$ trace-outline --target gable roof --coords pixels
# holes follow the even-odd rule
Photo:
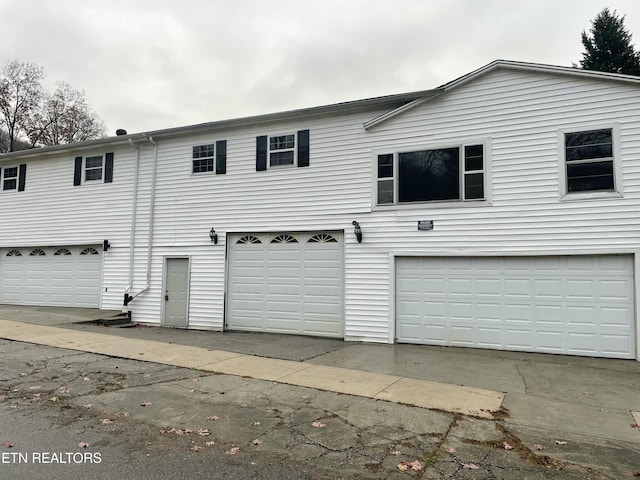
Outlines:
[[[572,76],[577,77],[628,83],[640,85],[640,77],[636,76],[604,72],[591,71],[570,67],[558,66],[503,60],[496,60],[491,63],[442,85],[431,91],[438,94],[430,94],[388,112],[365,123],[363,127],[367,130],[430,100],[443,93],[448,92],[462,85],[472,81],[488,73],[499,69],[514,70],[531,73],[541,73]]]

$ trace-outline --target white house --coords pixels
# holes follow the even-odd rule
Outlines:
[[[622,358],[640,358],[639,313],[640,267],[640,77],[508,61],[496,61],[465,76],[431,90],[110,138],[0,155],[0,303],[127,309],[135,322],[198,329],[262,331],[334,337],[352,341],[445,345]]]

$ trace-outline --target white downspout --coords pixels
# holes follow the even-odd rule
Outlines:
[[[146,285],[142,290],[132,296],[127,293],[125,295],[125,302],[124,309],[128,310],[128,304],[137,297],[143,294],[149,290],[151,277],[151,271],[152,251],[154,227],[155,194],[156,188],[157,167],[158,155],[158,146],[151,135],[147,139],[154,147],[151,187],[150,198],[149,221],[149,228],[147,250],[147,259],[146,263],[147,269]]]
[[[139,145],[134,144],[130,138],[129,142],[136,150],[136,160],[134,174],[134,188],[132,202],[132,209],[130,233],[129,271],[129,282],[127,287],[125,293],[129,294],[133,287],[134,267],[135,234],[136,232],[137,202],[139,172],[140,154],[140,149]]]

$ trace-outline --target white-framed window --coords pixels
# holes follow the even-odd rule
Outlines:
[[[227,140],[219,140],[205,144],[199,144],[192,147],[191,164],[191,171],[192,175],[198,175],[211,173],[222,174],[226,174],[226,156]]]
[[[265,171],[271,169],[276,169],[294,167],[309,167],[310,163],[310,131],[306,129],[293,132],[272,133],[268,135],[261,135],[256,138],[256,171]]]
[[[18,165],[13,165],[4,167],[0,167],[0,192],[9,192],[16,191],[20,192],[25,190],[26,171],[27,165],[25,164]]]
[[[74,168],[74,177],[73,182],[74,186],[79,186],[84,184],[113,183],[114,161],[114,152],[108,152],[104,154],[91,154],[84,156],[79,156],[75,157]]]
[[[2,169],[2,191],[13,190],[17,190],[18,186],[18,166],[14,167],[6,167]]]
[[[96,155],[96,156],[85,157],[84,174],[84,182],[99,181],[103,181],[103,155]]]
[[[486,144],[481,141],[455,145],[429,148],[422,148],[380,153],[376,155],[376,204],[380,206],[449,201],[478,201],[486,199],[485,184],[487,168],[486,161]]]
[[[296,164],[296,134],[287,134],[283,135],[269,136],[268,149],[269,167],[292,166]]]
[[[619,146],[619,129],[617,125],[610,125],[590,128],[573,128],[561,129],[558,134],[560,197],[568,199],[580,199],[596,197],[617,196],[622,195],[622,182]]]
[[[192,173],[197,174],[210,172],[214,172],[215,166],[215,144],[209,144],[193,146],[192,151]]]

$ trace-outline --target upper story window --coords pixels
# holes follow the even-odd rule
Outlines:
[[[20,164],[22,165],[0,168],[0,191],[25,191],[26,171],[26,164]]]
[[[611,128],[586,131],[564,133],[566,170],[567,192],[602,191],[615,191],[614,170],[613,137]]]
[[[377,205],[384,205],[439,201],[468,201],[485,199],[485,163],[484,144],[471,144],[443,148],[407,151],[377,155]]]
[[[305,167],[309,166],[309,130],[300,130],[294,133],[290,132],[282,134],[256,137],[256,171],[262,171],[273,168],[298,166],[296,167]]]
[[[559,191],[561,199],[574,200],[608,197],[620,197],[622,193],[622,173],[621,156],[619,146],[619,128],[617,124],[587,129],[583,128],[563,129],[558,131],[559,167]]]
[[[77,186],[86,183],[113,183],[114,155],[111,151],[105,154],[75,157],[74,178],[74,185]]]
[[[192,151],[192,174],[197,174],[213,172],[217,174],[226,174],[226,140],[208,144],[193,146]]]
[[[102,155],[98,156],[87,157],[85,161],[85,181],[103,181],[103,159]]]
[[[269,167],[279,166],[294,165],[295,161],[295,137],[294,133],[289,135],[273,136],[269,136]]]

